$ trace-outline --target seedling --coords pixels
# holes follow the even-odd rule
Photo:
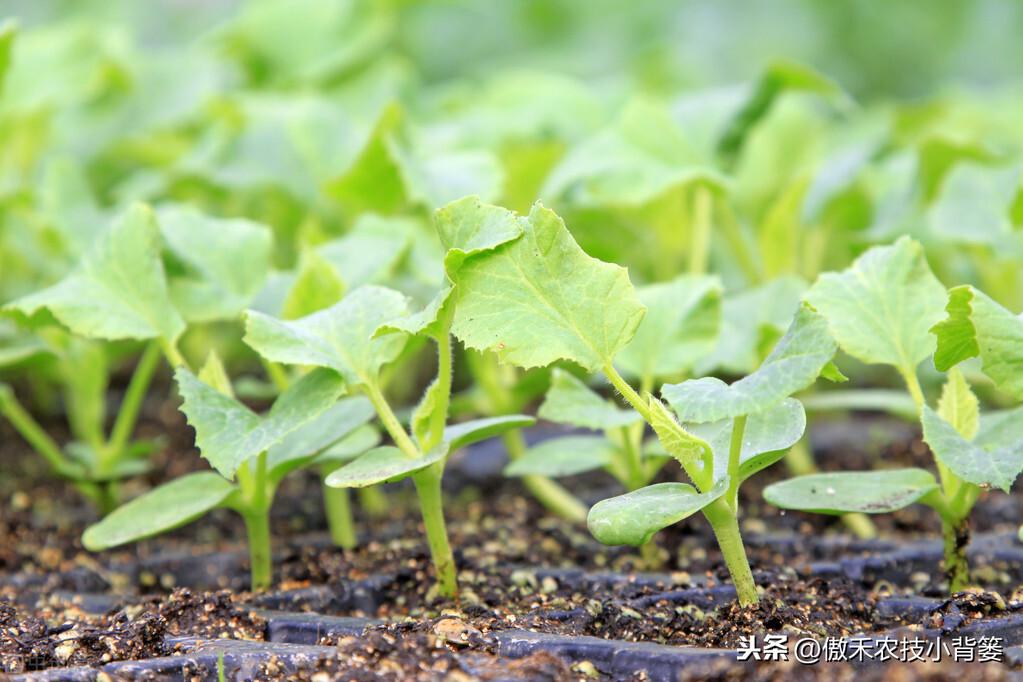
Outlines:
[[[758,371],[730,386],[711,378],[665,386],[661,392],[684,421],[700,422],[703,436],[683,427],[662,402],[648,393],[642,396],[616,371],[615,358],[634,338],[646,312],[623,268],[593,259],[580,249],[557,214],[536,204],[527,218],[468,198],[456,203],[458,211],[476,211],[475,223],[517,225],[521,234],[497,248],[466,261],[452,276],[456,305],[452,331],[469,348],[494,351],[502,360],[528,369],[568,359],[588,371],[600,370],[629,404],[656,432],[665,451],[679,460],[694,485],[675,483],[653,485],[594,506],[587,521],[596,538],[606,543],[643,545],[655,532],[701,510],[714,529],[742,604],[756,604],[758,598],[737,524],[737,489],[741,480],[774,461],[803,433],[803,407],[786,396],[812,383],[828,367],[835,348],[823,318],[807,308],[800,310],[785,336]]]
[[[891,364],[900,372],[920,414],[924,438],[934,455],[938,478],[922,468],[877,472],[849,472],[803,476],[770,486],[765,491],[766,500],[783,508],[834,514],[847,512],[888,513],[918,502],[937,510],[942,522],[944,541],[944,566],[952,593],[961,590],[970,582],[966,553],[969,514],[982,490],[996,487],[1007,492],[1023,466],[1023,436],[1019,409],[981,416],[978,401],[956,363],[980,354],[985,371],[1000,388],[1021,397],[1020,360],[1023,355],[1023,321],[969,286],[952,289],[948,297],[947,318],[942,321],[946,292],[929,269],[919,244],[905,237],[892,245],[870,249],[844,272],[823,274],[806,297],[824,316],[843,350],[865,362]],[[933,353],[936,369],[949,371],[936,411],[928,406],[916,375],[916,365]]]
[[[423,310],[410,314],[404,294],[376,285],[359,286],[332,307],[290,322],[253,311],[248,312],[245,341],[268,361],[330,368],[340,374],[350,391],[359,391],[367,397],[394,445],[374,448],[326,477],[327,485],[340,488],[357,488],[411,478],[415,484],[438,583],[438,594],[453,598],[457,592],[457,574],[444,523],[441,482],[447,456],[454,449],[534,422],[530,417],[512,415],[447,425],[452,377],[451,325],[456,311],[459,271],[522,233],[517,224],[499,220],[480,220],[477,209],[458,207],[439,210],[436,225],[446,252],[443,268],[455,286],[443,289]],[[438,349],[438,373],[412,414],[409,432],[396,416],[381,387],[380,369],[397,358],[411,335],[433,339]]]
[[[234,398],[232,387],[214,354],[197,377],[182,367],[174,374],[183,400],[182,409],[196,433],[196,443],[201,454],[215,470],[189,474],[130,501],[84,532],[83,545],[91,551],[99,551],[164,533],[195,521],[216,508],[230,508],[242,516],[247,530],[253,590],[266,590],[272,583],[271,548],[269,514],[277,486],[288,473],[305,466],[326,466],[332,455],[321,454],[324,441],[336,442],[355,432],[373,416],[367,401],[358,397],[337,400],[344,391],[344,381],[332,370],[320,369],[309,372],[280,395],[266,415],[258,415]],[[331,423],[327,437],[320,416],[329,415]]]

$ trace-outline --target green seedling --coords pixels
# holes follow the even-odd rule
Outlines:
[[[920,245],[904,237],[893,245],[870,249],[845,272],[823,274],[806,297],[828,320],[831,329],[843,350],[865,362],[893,365],[902,376],[919,413],[925,439],[934,455],[938,477],[923,469],[822,474],[799,477],[767,487],[764,498],[778,507],[833,514],[849,512],[888,513],[918,502],[933,508],[941,517],[944,540],[944,565],[951,592],[962,590],[970,582],[966,551],[969,537],[968,522],[972,507],[983,490],[997,487],[1007,492],[1023,466],[1023,437],[1019,409],[981,415],[978,401],[956,363],[980,354],[985,373],[1002,389],[1020,398],[1020,359],[1023,355],[1023,321],[969,286],[952,289],[947,299],[947,319],[943,319],[946,291],[929,270]],[[916,365],[933,354],[935,367],[949,373],[935,411],[928,406],[916,374]]]
[[[835,347],[824,320],[810,309],[801,309],[784,337],[757,372],[730,386],[712,378],[665,386],[661,392],[684,421],[700,423],[703,436],[686,429],[658,398],[638,393],[615,368],[616,357],[633,340],[646,312],[624,268],[593,259],[579,248],[558,216],[537,204],[527,218],[468,198],[448,208],[476,216],[469,222],[517,226],[521,234],[499,247],[467,259],[452,276],[456,304],[452,331],[469,348],[495,352],[503,361],[525,368],[544,366],[559,361],[571,361],[588,371],[600,371],[628,403],[656,432],[665,452],[679,460],[693,484],[674,483],[653,485],[594,506],[587,520],[596,538],[607,543],[642,545],[658,530],[702,510],[713,528],[743,605],[756,604],[758,597],[737,524],[737,488],[742,479],[780,457],[782,452],[803,433],[802,405],[787,398],[829,370]]]
[[[158,535],[195,521],[217,508],[228,508],[240,514],[246,525],[251,565],[251,589],[266,590],[272,583],[271,546],[269,514],[278,484],[288,473],[307,466],[326,467],[339,452],[326,449],[324,443],[337,443],[354,436],[372,416],[371,407],[363,397],[338,398],[344,393],[344,381],[334,372],[323,368],[311,371],[282,393],[265,415],[257,414],[234,398],[232,387],[216,356],[212,355],[198,377],[182,367],[176,371],[176,381],[183,400],[182,409],[196,433],[196,446],[215,471],[196,472],[167,483],[125,504],[84,532],[83,545],[91,551],[99,551]],[[323,416],[329,416],[329,429],[325,428]]]
[[[423,310],[410,314],[407,298],[397,291],[374,285],[358,286],[334,306],[290,322],[253,311],[248,312],[245,342],[271,362],[327,367],[339,373],[350,390],[366,395],[394,445],[372,449],[326,477],[327,485],[340,488],[358,488],[411,478],[416,488],[438,583],[438,594],[453,598],[457,592],[457,574],[444,520],[441,481],[446,460],[452,450],[532,423],[532,418],[515,415],[483,419],[455,425],[448,425],[452,378],[451,324],[457,307],[458,272],[476,259],[521,235],[521,230],[514,222],[465,220],[462,214],[441,210],[436,221],[441,240],[447,250],[443,265],[454,286],[443,289]],[[380,371],[400,355],[410,336],[430,338],[438,348],[438,373],[412,413],[410,431],[400,422],[382,390]]]

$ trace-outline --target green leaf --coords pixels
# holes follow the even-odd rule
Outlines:
[[[368,213],[360,217],[344,236],[321,245],[317,249],[317,253],[332,266],[349,289],[354,289],[366,284],[380,284],[390,281],[403,258],[409,253],[415,233],[422,228],[417,221],[402,217],[386,217]]]
[[[219,356],[215,350],[211,350],[204,364],[198,374],[198,379],[205,384],[213,388],[220,393],[230,398],[234,398],[235,396],[231,381],[225,369]]]
[[[712,462],[713,451],[709,443],[697,436],[685,430],[677,421],[660,400],[651,395],[646,396],[651,416],[650,424],[666,452],[677,459],[684,466],[700,462]]]
[[[561,219],[551,211],[536,204],[527,218],[519,218],[524,232],[520,238],[489,252],[475,256],[462,264],[455,276],[456,309],[453,332],[468,348],[493,351],[504,361],[528,368],[547,365],[559,359],[571,360],[592,371],[610,363],[615,354],[630,341],[643,316],[644,310],[636,297],[626,269],[590,258],[575,243]]]
[[[342,399],[322,412],[315,418],[288,434],[269,449],[267,461],[268,472],[271,480],[280,480],[289,472],[308,463],[330,447],[344,439],[357,429],[371,420],[375,414],[372,404],[365,397],[357,396]]]
[[[920,501],[929,494],[938,490],[938,485],[931,473],[921,469],[902,469],[864,472],[847,472],[806,475],[769,485],[764,491],[764,497],[767,502],[780,508],[826,514],[865,513],[873,514],[893,512]]]
[[[96,552],[164,533],[197,520],[210,511],[223,505],[236,490],[235,486],[214,472],[197,472],[178,478],[128,502],[85,531],[82,541],[87,550]]]
[[[894,245],[872,248],[862,255],[848,268],[840,273],[823,273],[806,294],[806,300],[826,318],[832,333],[842,349],[862,362],[890,364],[904,371],[911,371],[935,350],[935,341],[928,331],[940,320],[945,301],[945,290],[928,267],[921,244],[903,236]]]
[[[806,418],[803,406],[798,400],[788,398],[775,405],[759,412],[748,415],[743,435],[739,470],[740,482],[781,459],[787,449],[800,440],[805,430]],[[734,418],[715,422],[687,425],[690,432],[708,442],[714,452],[714,481],[727,477]]]
[[[185,324],[170,300],[160,254],[160,234],[151,210],[146,206],[138,204],[127,210],[94,245],[75,272],[53,286],[10,303],[4,309],[30,317],[42,309],[47,309],[63,324],[79,335],[103,339],[143,339],[160,338],[174,342],[184,330]]]
[[[554,477],[569,476],[609,466],[615,455],[615,449],[607,439],[601,436],[565,436],[544,441],[530,448],[519,458],[509,463],[504,470],[504,475],[512,477],[535,475]]]
[[[939,195],[929,208],[927,216],[930,229],[941,237],[954,242],[994,246],[1002,242],[1013,230],[1013,222],[1009,211],[1021,188],[1021,167],[1017,165],[1006,167],[995,167],[969,162],[962,162],[955,165],[944,178]]]
[[[646,307],[647,312],[633,339],[615,358],[615,362],[628,376],[653,379],[676,375],[692,368],[696,361],[706,356],[714,347],[720,328],[722,286],[716,277],[684,275],[670,282],[650,285],[637,289],[638,300]]]
[[[318,416],[334,404],[344,390],[344,384],[337,374],[328,370],[313,371],[303,377],[282,393],[265,416],[259,416],[236,400],[224,395],[201,381],[184,368],[179,368],[174,375],[184,401],[181,408],[196,433],[196,444],[202,456],[210,462],[217,471],[230,480],[241,465],[281,441],[284,437]]]
[[[186,266],[186,271],[179,276],[169,276],[170,297],[179,311],[189,323],[233,319],[250,304],[265,282],[270,269],[270,257],[273,244],[271,232],[266,226],[245,219],[222,219],[208,216],[190,207],[171,206],[157,209],[157,218],[167,247],[177,260]]]
[[[516,214],[504,208],[483,203],[478,197],[469,196],[450,203],[435,212],[434,224],[441,242],[446,250],[444,261],[445,270],[452,279],[462,264],[470,257],[491,251],[504,244],[519,238],[523,233],[523,228]]]
[[[613,498],[601,501],[592,507],[588,515],[587,524],[592,535],[603,544],[639,546],[647,542],[658,531],[674,524],[696,513],[722,496],[727,488],[727,482],[723,481],[706,493],[700,493],[690,485],[682,483],[662,483],[653,485]]]
[[[997,387],[1018,399],[1023,400],[1023,318],[1014,315],[981,292],[970,286],[959,286],[949,290],[946,319],[934,325],[931,330],[938,340],[934,358],[935,368],[944,371],[968,358],[980,356],[984,373],[994,381]]]
[[[449,325],[448,317],[452,311],[452,289],[447,287],[436,295],[423,310],[393,320],[380,326],[374,333],[374,338],[387,334],[396,333],[404,333],[414,336],[426,336],[434,338],[447,333]]]
[[[517,414],[471,420],[447,426],[444,431],[444,441],[448,442],[451,451],[497,436],[511,430],[528,427],[534,425],[536,421],[532,416]]]
[[[11,59],[12,48],[17,31],[17,24],[12,20],[5,20],[0,26],[0,95],[2,95],[5,76],[10,65]]]
[[[326,485],[338,488],[358,488],[401,480],[444,459],[449,450],[446,442],[434,448],[423,456],[418,458],[409,458],[397,448],[388,446],[379,447],[369,451],[329,475],[325,480]]]
[[[975,444],[986,449],[998,449],[1008,447],[1023,440],[1023,406],[1011,409],[989,412],[980,415],[978,432],[974,440]]]
[[[805,395],[800,398],[806,410],[811,412],[822,411],[854,410],[869,411],[883,411],[906,419],[915,421],[919,416],[915,402],[904,390],[874,389],[846,389],[833,391],[821,392]]]
[[[345,284],[332,264],[315,251],[307,251],[302,255],[300,267],[282,306],[281,315],[283,319],[297,319],[331,306],[340,301],[345,292]]]
[[[549,421],[566,424],[597,430],[609,429],[630,425],[642,419],[636,411],[620,409],[612,402],[603,398],[570,373],[560,368],[554,368],[551,375],[551,386],[537,412],[538,416]]]
[[[973,443],[963,438],[957,430],[929,407],[924,406],[921,417],[924,440],[930,447],[936,458],[961,479],[979,486],[988,487],[995,486],[1008,493],[1013,483],[1023,467],[1023,440],[1006,443],[996,442],[992,444]]]
[[[813,383],[834,355],[836,347],[823,317],[804,305],[797,312],[789,329],[758,370],[730,385],[716,378],[710,377],[662,386],[662,393],[683,422],[710,422],[758,412]]]
[[[979,429],[979,401],[973,393],[962,372],[957,368],[952,368],[949,372],[947,381],[944,385],[939,399],[937,412],[940,417],[955,428],[958,433],[966,440],[973,440]]]
[[[366,424],[357,428],[348,435],[327,448],[316,458],[316,462],[326,465],[333,463],[339,463],[351,460],[363,454],[369,450],[379,445],[382,439],[380,430],[372,424]]]
[[[373,333],[383,324],[407,313],[407,298],[394,290],[372,285],[366,285],[354,290],[334,306],[293,321],[285,321],[251,310],[247,312],[245,342],[266,359],[277,362],[328,367],[340,373],[351,386],[363,385],[375,381],[381,367],[398,357],[407,342],[405,336],[392,334],[374,338]]]

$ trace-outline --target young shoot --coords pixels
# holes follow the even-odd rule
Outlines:
[[[890,364],[900,372],[919,413],[924,437],[934,456],[938,477],[923,469],[819,474],[799,477],[767,487],[764,498],[782,508],[833,514],[859,512],[872,514],[892,512],[917,502],[932,507],[941,517],[944,542],[944,567],[951,593],[960,591],[970,583],[966,551],[969,539],[969,514],[982,491],[997,487],[1007,492],[1023,466],[1023,416],[1019,409],[981,416],[978,402],[957,363],[980,354],[984,370],[996,385],[1018,399],[1023,397],[1020,359],[1023,355],[1023,321],[971,287],[957,287],[948,294],[947,319],[942,320],[946,298],[945,290],[930,271],[920,245],[905,237],[891,246],[871,248],[844,272],[823,274],[806,297],[826,318],[842,349],[864,362]],[[933,354],[936,369],[949,372],[935,411],[928,406],[916,375],[916,365]]]
[[[308,431],[290,440],[300,429],[327,413],[335,424],[331,434],[339,439],[354,432],[373,416],[364,399],[356,397],[338,400],[344,391],[344,381],[329,369],[316,369],[303,376],[278,397],[266,415],[256,414],[234,397],[231,385],[216,356],[212,355],[198,377],[182,367],[174,374],[183,400],[182,409],[196,433],[196,446],[215,471],[195,472],[161,486],[125,504],[84,532],[83,545],[94,552],[155,536],[193,522],[216,508],[232,509],[243,518],[247,532],[253,590],[267,590],[272,584],[271,546],[269,514],[278,484],[289,473],[301,467],[321,464],[315,445],[308,442]]]

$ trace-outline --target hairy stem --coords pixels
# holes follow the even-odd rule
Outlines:
[[[703,509],[703,513],[711,525],[736,590],[740,605],[746,607],[758,604],[759,600],[756,587],[745,551],[736,516],[722,497]]]
[[[419,458],[421,454],[400,422],[375,382],[367,381],[364,385],[365,393],[372,404],[385,429],[391,437],[397,447],[408,457],[414,459]]]
[[[147,345],[136,366],[120,407],[105,450],[108,456],[115,461],[121,457],[130,437],[134,430],[142,404],[161,358],[161,349],[158,342],[151,341]]]
[[[449,544],[443,511],[441,481],[443,466],[442,462],[416,473],[412,477],[416,487],[430,551],[437,577],[438,591],[441,596],[448,598],[455,598],[458,592],[456,567],[452,551]]]

